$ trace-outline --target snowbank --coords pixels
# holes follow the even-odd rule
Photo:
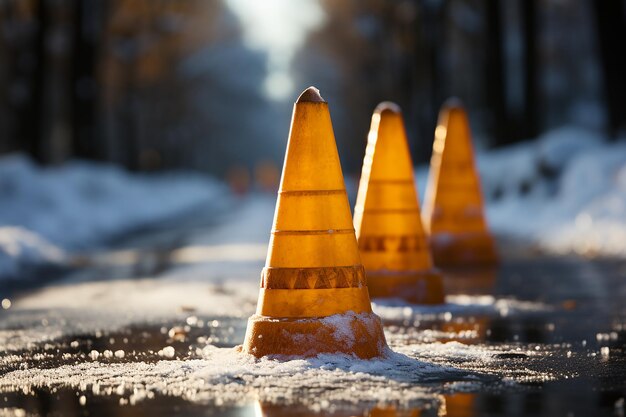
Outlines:
[[[64,251],[57,246],[51,243],[36,233],[20,227],[10,227],[0,227],[0,278],[17,276],[22,270],[42,264],[60,264],[68,260]]]
[[[114,166],[82,162],[72,162],[59,167],[41,168],[22,155],[11,155],[0,159],[0,258],[0,278],[16,278],[27,268],[38,264],[63,262],[66,258],[66,252],[88,248],[119,235],[178,216],[197,208],[217,209],[227,204],[228,200],[227,192],[221,184],[214,180],[199,175],[183,174],[152,175],[130,174]]]
[[[488,203],[487,210],[489,223],[496,233],[527,239],[536,243],[548,250],[558,253],[576,253],[588,256],[626,256],[626,141],[607,142],[597,135],[579,129],[563,128],[546,134],[537,140],[496,151],[479,155],[478,162],[483,182],[483,189]]]

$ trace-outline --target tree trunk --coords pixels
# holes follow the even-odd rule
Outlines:
[[[622,129],[626,129],[626,25],[623,2],[622,0],[597,0],[591,2],[595,13],[604,85],[606,105],[608,111],[609,131],[614,138]]]
[[[521,131],[524,138],[533,138],[537,136],[539,127],[538,124],[539,107],[537,77],[537,29],[536,0],[521,0],[523,25],[524,47],[524,105]]]
[[[97,86],[95,59],[96,61],[100,21],[99,23],[100,2],[96,0],[74,0],[74,11],[75,15],[74,30],[71,87],[71,109],[71,116],[73,156],[88,159],[100,159],[102,151],[95,126],[96,122]]]
[[[23,104],[17,111],[17,125],[16,134],[20,149],[26,152],[34,159],[39,162],[45,162],[43,151],[44,134],[45,130],[44,126],[45,98],[46,50],[45,44],[47,31],[49,24],[48,8],[46,6],[46,0],[39,0],[36,5],[36,18],[37,28],[33,43],[28,42],[28,48],[32,48],[33,65],[26,68],[18,69],[18,74],[28,80],[29,93]],[[31,54],[26,51],[18,51],[17,56],[27,54]],[[19,72],[26,71],[25,75]]]
[[[487,28],[486,38],[487,54],[486,60],[487,67],[485,72],[486,78],[485,82],[487,97],[488,107],[491,111],[492,121],[491,126],[493,134],[495,145],[500,145],[508,143],[508,113],[505,92],[506,92],[504,60],[502,43],[501,4],[500,0],[486,0]]]

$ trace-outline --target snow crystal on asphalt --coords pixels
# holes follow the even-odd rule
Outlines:
[[[517,377],[513,371],[493,371],[486,363],[492,361],[493,352],[486,348],[478,348],[455,343],[435,343],[403,347],[400,353],[389,351],[384,359],[362,360],[346,355],[320,355],[311,359],[284,361],[260,359],[230,349],[208,346],[203,349],[203,359],[160,361],[156,363],[116,363],[88,362],[48,369],[31,368],[12,371],[0,377],[0,391],[21,391],[27,393],[35,388],[64,386],[85,392],[90,391],[97,395],[109,395],[113,393],[129,397],[130,401],[146,398],[148,393],[180,396],[191,401],[242,404],[258,399],[263,402],[298,402],[307,401],[377,402],[410,401],[424,399],[433,393],[433,383],[443,384],[464,381],[478,387],[484,384],[506,384],[505,379]],[[551,373],[525,370],[523,375],[526,380],[544,381],[556,377]]]

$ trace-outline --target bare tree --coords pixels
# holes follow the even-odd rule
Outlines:
[[[608,112],[610,134],[614,136],[621,130],[626,128],[626,20],[623,0],[599,0],[592,2],[595,14],[604,83],[605,96]]]

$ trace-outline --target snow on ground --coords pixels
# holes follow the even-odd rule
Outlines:
[[[225,187],[216,181],[200,175],[183,173],[154,175],[131,174],[111,165],[82,162],[73,162],[57,167],[39,167],[23,155],[11,155],[0,158],[0,256],[0,278],[16,278],[30,267],[44,263],[61,263],[67,261],[67,252],[89,248],[125,233],[183,215],[198,207],[215,210],[225,207],[230,199]]]
[[[75,365],[67,365],[52,369],[29,369],[13,371],[0,380],[0,391],[25,390],[26,394],[31,387],[64,385],[83,391],[89,390],[101,395],[113,393],[126,397],[131,404],[158,394],[181,396],[188,400],[201,402],[225,404],[245,404],[258,400],[262,402],[292,402],[318,404],[322,401],[367,402],[412,402],[426,399],[430,390],[426,387],[409,383],[417,381],[478,380],[472,373],[444,366],[429,364],[403,354],[389,352],[388,358],[366,361],[340,355],[321,355],[313,359],[282,362],[269,359],[258,360],[230,349],[210,347],[203,349],[203,359],[160,361],[156,363],[112,364],[105,360],[88,361]]]
[[[27,394],[38,388],[64,387],[100,395],[118,394],[131,404],[160,395],[180,396],[189,401],[227,405],[246,404],[257,400],[262,402],[313,405],[321,402],[382,403],[412,403],[432,399],[434,394],[442,389],[436,385],[464,384],[465,389],[478,389],[482,386],[499,387],[515,387],[517,382],[542,382],[569,377],[568,372],[535,369],[530,365],[501,367],[498,355],[520,351],[514,347],[478,347],[449,341],[448,343],[423,343],[406,346],[394,346],[394,351],[389,350],[382,359],[363,360],[347,355],[323,354],[313,358],[278,361],[272,358],[255,359],[232,348],[220,348],[208,344],[195,348],[195,358],[181,359],[187,354],[178,352],[171,346],[164,346],[158,354],[165,359],[154,362],[127,362],[120,359],[136,354],[122,351],[92,351],[88,354],[67,354],[66,364],[51,368],[44,365],[56,356],[50,347],[52,353],[35,355],[35,361],[0,376],[0,392],[20,392]],[[24,361],[17,355],[10,355],[3,358],[4,365],[11,361]],[[539,352],[531,350],[516,354],[528,357],[544,355]]]
[[[214,404],[246,404],[256,400],[263,402],[294,402],[311,406],[338,401],[375,404],[381,402],[431,404],[440,396],[442,386],[457,384],[478,389],[484,385],[510,387],[519,382],[544,381],[562,378],[564,374],[548,369],[529,366],[501,368],[497,354],[517,349],[511,346],[467,346],[454,341],[460,334],[438,335],[428,331],[406,333],[400,325],[386,329],[386,337],[394,352],[379,360],[365,361],[339,355],[324,355],[308,360],[275,361],[267,359],[257,360],[227,347],[242,342],[247,318],[254,312],[273,209],[274,196],[250,196],[219,225],[191,231],[170,267],[157,276],[143,275],[119,262],[113,269],[106,257],[91,271],[78,271],[59,281],[16,298],[0,322],[0,344],[12,353],[0,359],[0,365],[13,369],[0,377],[0,392],[30,392],[37,388],[65,387],[98,395],[118,395],[129,405],[159,395],[180,396],[190,401]],[[464,314],[497,317],[549,312],[551,307],[543,304],[484,295],[480,296],[450,296],[446,305],[435,307],[413,306],[397,301],[377,302],[373,309],[386,320],[406,320],[411,323],[432,319],[455,320]],[[141,338],[142,332],[155,332],[151,342],[120,344],[119,338]],[[189,339],[189,348],[175,344],[177,336]],[[253,253],[246,257],[222,257],[226,254]],[[115,347],[103,348],[102,343],[115,339]],[[21,352],[25,351],[34,353],[27,361]],[[61,358],[62,365],[48,366]],[[210,256],[217,249],[221,256]]]
[[[606,144],[599,136],[576,129],[565,128],[542,135],[537,141],[482,155],[478,160],[484,183],[484,191],[489,201],[487,210],[489,222],[496,232],[532,240],[549,250],[559,253],[576,253],[584,255],[626,256],[626,140]]]
[[[233,345],[241,342],[247,317],[253,313],[258,289],[257,270],[245,280],[231,282],[230,290],[219,290],[211,284],[211,273],[192,281],[173,282],[167,279],[130,281],[120,280],[104,283],[65,282],[19,298],[0,322],[0,344],[9,353],[0,357],[0,368],[13,369],[0,377],[0,392],[19,392],[27,395],[38,389],[72,388],[78,392],[102,396],[118,395],[124,403],[134,404],[158,395],[178,396],[190,401],[218,405],[247,404],[254,401],[303,404],[311,407],[339,402],[362,403],[430,404],[437,401],[443,387],[461,384],[463,389],[514,388],[518,382],[542,382],[568,377],[569,373],[530,365],[501,367],[498,355],[511,353],[540,359],[546,355],[528,348],[519,354],[520,346],[474,346],[453,342],[461,334],[452,334],[445,344],[428,331],[406,332],[407,328],[395,326],[386,327],[386,336],[391,349],[385,358],[366,361],[343,355],[321,355],[313,359],[281,361],[254,358],[219,344]],[[386,320],[406,320],[410,323],[441,317],[447,320],[457,319],[463,314],[502,316],[505,304],[506,315],[519,317],[551,310],[544,304],[496,298],[492,296],[452,296],[448,304],[435,307],[409,305],[398,301],[376,302],[374,310]],[[137,343],[134,339],[148,337],[152,342]],[[85,291],[84,285],[95,285],[101,288]],[[188,340],[188,344],[177,344],[178,336]],[[155,328],[157,336],[143,336],[151,331]],[[114,343],[117,347],[102,347]]]
[[[5,226],[0,228],[0,280],[9,277],[16,277],[21,273],[25,273],[27,269],[37,265],[46,264],[62,264],[68,262],[68,257],[64,250],[34,232],[19,226]]]

